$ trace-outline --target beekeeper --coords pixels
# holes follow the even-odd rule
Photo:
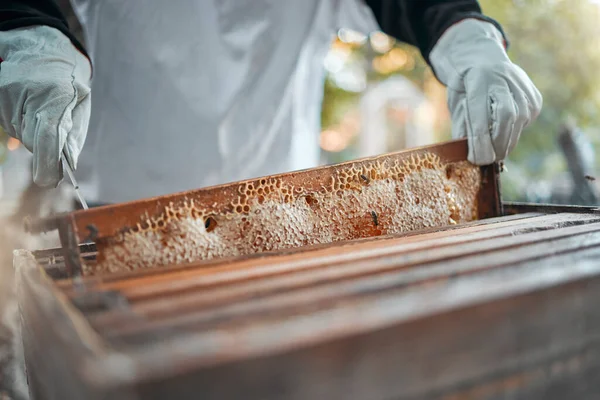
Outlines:
[[[177,0],[173,1],[71,0],[84,29],[88,52],[70,33],[65,20],[53,0],[3,0],[0,7],[0,125],[33,152],[33,179],[38,185],[55,186],[62,179],[61,152],[64,147],[71,163],[78,167],[77,174],[86,200],[100,204],[127,201],[237,180],[316,166],[319,159],[318,140],[324,77],[323,59],[338,28],[345,27],[366,32],[379,29],[401,41],[417,46],[441,82],[447,86],[453,136],[469,138],[469,160],[480,165],[504,159],[515,146],[523,129],[539,115],[543,98],[524,71],[510,61],[505,50],[507,42],[499,23],[483,15],[477,0],[301,0]]]

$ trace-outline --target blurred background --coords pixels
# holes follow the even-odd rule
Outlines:
[[[516,149],[505,163],[507,169],[502,175],[502,191],[504,200],[589,205],[599,204],[598,185],[595,176],[600,169],[600,158],[594,156],[600,145],[600,1],[594,0],[479,0],[484,12],[502,24],[511,42],[509,54],[513,61],[525,69],[544,96],[544,107],[540,118],[524,132]],[[368,36],[341,28],[324,62],[327,75],[324,90],[320,144],[322,151],[322,163],[327,164],[429,144],[450,139],[450,117],[447,109],[445,88],[437,81],[416,49],[395,41],[381,32],[373,32]],[[15,201],[29,183],[28,153],[19,143],[0,132],[0,199],[4,205]],[[80,28],[66,0],[59,0],[60,5],[68,12],[70,25],[80,34]]]
[[[511,42],[509,56],[526,71],[544,96],[544,107],[539,119],[524,132],[516,149],[506,161],[506,171],[502,175],[503,200],[598,205],[596,172],[600,170],[600,159],[594,155],[600,147],[600,1],[587,0],[479,0],[484,12],[502,24]],[[331,163],[450,139],[450,121],[446,103],[445,89],[435,78],[416,49],[400,43],[377,31],[367,36],[341,29],[325,62],[327,77],[322,115],[321,143],[323,162]]]

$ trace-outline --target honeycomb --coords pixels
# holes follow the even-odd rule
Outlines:
[[[84,267],[84,274],[90,275],[164,266],[228,256],[236,256],[288,248],[397,233],[470,221],[477,218],[477,199],[481,181],[480,169],[467,162],[445,163],[435,154],[425,153],[402,160],[377,159],[335,167],[329,184],[323,185],[317,190],[307,189],[308,185],[293,185],[280,177],[263,178],[239,184],[235,198],[225,204],[216,203],[209,205],[191,198],[185,198],[178,204],[170,203],[159,216],[147,219],[102,245],[97,264]]]

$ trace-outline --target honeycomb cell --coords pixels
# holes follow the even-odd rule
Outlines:
[[[329,183],[315,190],[298,185],[289,185],[278,178],[262,178],[234,189],[237,194],[229,204],[204,205],[189,198],[180,205],[169,204],[160,215],[140,222],[136,227],[118,236],[103,246],[96,265],[86,267],[85,274],[90,275],[163,266],[171,264],[250,254],[260,252],[381,235],[398,233],[470,221],[477,217],[477,199],[481,178],[479,168],[467,162],[444,164],[436,155],[425,153],[402,160],[385,161],[377,160],[336,168]]]

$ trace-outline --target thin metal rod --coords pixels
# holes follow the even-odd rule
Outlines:
[[[76,179],[75,179],[73,169],[69,162],[69,158],[68,158],[65,150],[63,148],[63,158],[65,162],[64,163],[66,172],[74,187],[76,195],[77,196],[79,201],[83,208],[83,209],[87,210],[88,206],[85,200],[81,194]]]

